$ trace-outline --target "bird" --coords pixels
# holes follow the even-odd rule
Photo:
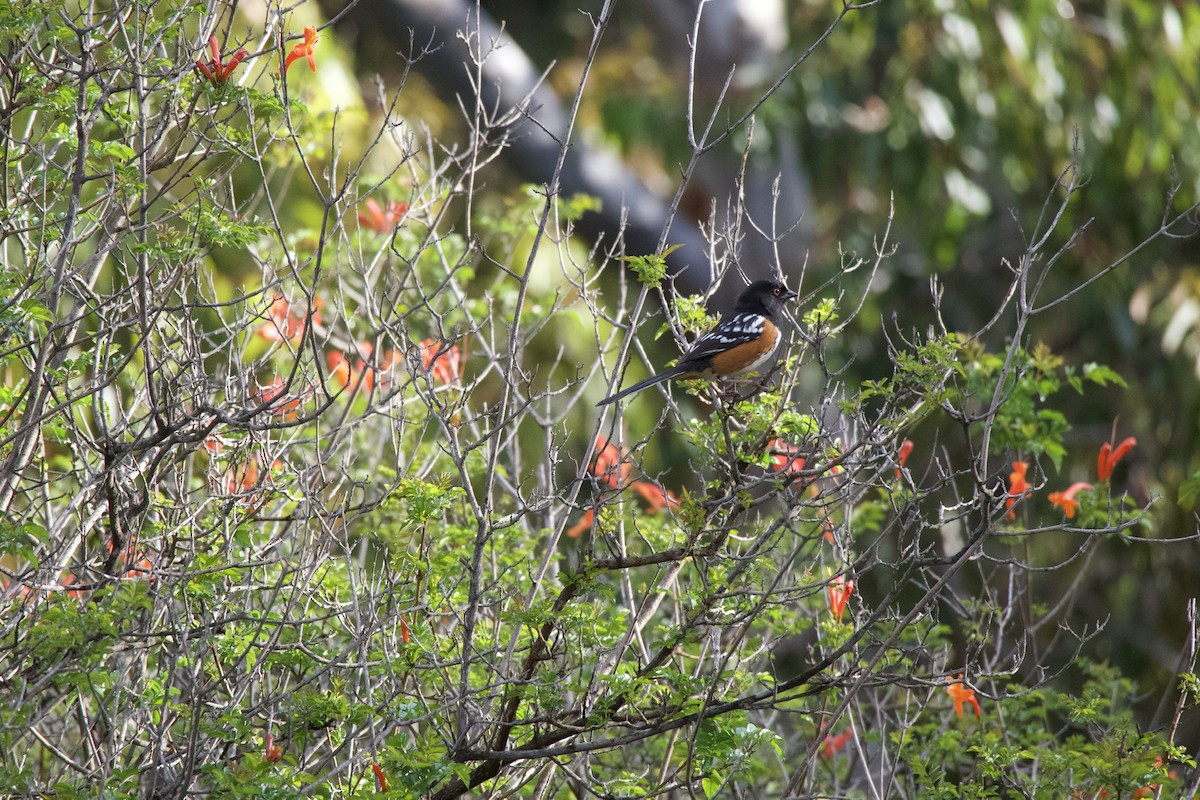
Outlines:
[[[785,301],[799,296],[781,282],[773,280],[758,280],[746,287],[739,296],[733,312],[693,343],[676,364],[600,401],[597,406],[602,407],[650,386],[672,379],[720,378],[739,375],[757,369],[771,357],[779,342],[780,332],[774,318],[783,308]]]

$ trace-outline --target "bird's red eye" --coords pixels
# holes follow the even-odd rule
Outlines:
[[[775,296],[780,296],[782,290],[778,287],[776,287],[772,289],[772,294]]]

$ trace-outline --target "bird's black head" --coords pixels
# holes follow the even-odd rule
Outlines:
[[[772,280],[759,280],[750,284],[739,297],[735,312],[740,313],[758,313],[768,317],[774,316],[775,312],[779,311],[787,300],[797,297],[797,293],[790,290],[781,282]]]

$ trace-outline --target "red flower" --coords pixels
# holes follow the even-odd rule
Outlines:
[[[378,383],[382,390],[387,382],[385,373],[389,372],[396,357],[396,350],[387,350],[382,362],[376,367],[363,358],[356,358],[352,365],[350,359],[344,354],[336,351],[327,353],[326,357],[330,372],[330,378],[342,389],[346,389],[352,392],[358,389],[360,385],[369,394]],[[374,350],[371,343],[363,342],[359,344],[359,349],[368,359]]]
[[[86,595],[86,591],[79,589],[65,589],[69,586],[77,584],[79,582],[76,576],[70,572],[66,572],[60,580],[60,587],[66,590],[66,595],[74,599],[83,599]]]
[[[282,377],[277,375],[270,383],[264,386],[256,385],[249,390],[250,397],[257,402],[267,405],[270,413],[277,415],[288,421],[294,420],[298,415],[302,400],[300,396],[285,394],[286,383]]]
[[[906,438],[902,443],[897,454],[897,467],[895,471],[895,477],[899,479],[902,475],[902,469],[905,465],[908,458],[913,450],[914,446],[913,442]]]
[[[291,66],[297,59],[306,58],[311,70],[315,73],[317,69],[315,54],[315,45],[318,40],[316,27],[309,26],[304,28],[304,41],[295,45],[285,60],[285,74]]]
[[[207,63],[200,59],[195,62],[197,68],[214,87],[219,88],[226,84],[233,71],[248,54],[244,48],[239,48],[231,57],[228,62],[223,63],[220,58],[219,46],[215,36],[209,36],[209,44],[212,57]]]
[[[852,580],[847,580],[844,575],[838,575],[829,582],[828,589],[829,606],[836,619],[840,621],[842,617],[848,600],[853,592],[855,585]]]
[[[411,633],[405,617],[401,615],[400,620],[400,627],[402,642],[405,644],[409,644],[411,637]]]
[[[378,792],[382,793],[388,791],[388,783],[385,775],[382,769],[378,763],[372,762],[371,767],[377,782]]]
[[[1134,791],[1133,798],[1148,798],[1156,795],[1160,786],[1159,784],[1150,784]],[[1160,769],[1163,765],[1163,757],[1160,755],[1155,757],[1155,767]],[[1175,778],[1174,770],[1169,770],[1168,777]]]
[[[369,198],[364,201],[364,210],[358,213],[357,218],[360,225],[378,233],[389,233],[394,230],[400,219],[408,212],[409,204],[391,200],[387,201],[386,205],[383,209],[374,198]]]
[[[1060,507],[1063,511],[1067,519],[1072,519],[1079,507],[1079,502],[1073,498],[1078,491],[1092,488],[1092,484],[1084,482],[1076,482],[1064,491],[1050,493],[1048,498],[1052,504]]]
[[[1097,467],[1098,480],[1105,481],[1109,479],[1115,466],[1136,444],[1136,438],[1128,437],[1114,448],[1107,442],[1102,445],[1100,450]]]
[[[1015,519],[1015,513],[1012,509],[1017,499],[1033,491],[1026,479],[1028,463],[1021,461],[1012,462],[1013,469],[1009,477],[1009,488],[1007,493],[1006,506],[1009,510],[1009,519]]]
[[[574,525],[566,531],[566,535],[571,538],[577,538],[589,529],[594,522],[595,512],[594,508],[590,508],[585,513],[581,519]]]
[[[853,730],[848,730],[840,734],[826,737],[822,749],[822,756],[827,759],[831,758],[845,747],[847,743],[853,739]]]
[[[381,390],[391,385],[390,377],[393,366],[401,360],[400,354],[394,349],[388,349],[384,354],[384,358],[372,370],[377,376],[377,381]]]
[[[951,683],[946,690],[954,702],[955,711],[958,716],[962,718],[965,704],[973,707],[977,717],[981,717],[981,709],[980,704],[973,690],[965,686],[961,681],[963,675],[958,675],[958,680]]]
[[[224,475],[224,488],[227,494],[238,494],[246,492],[253,488],[259,481],[259,467],[257,458],[252,457],[229,468]]]
[[[649,504],[648,513],[653,514],[668,507],[678,508],[680,504],[678,499],[669,491],[652,482],[646,481],[635,481],[630,485]]]
[[[282,757],[282,746],[276,745],[273,735],[268,732],[264,737],[263,759],[268,763],[278,763]]]
[[[421,357],[423,367],[440,383],[447,386],[458,385],[461,381],[463,368],[460,351],[458,345],[449,345],[434,339],[429,338],[421,342]]]
[[[602,435],[598,435],[596,441],[597,454],[590,472],[598,480],[613,489],[619,489],[627,480],[632,467],[626,455]]]
[[[155,568],[155,564],[148,556],[143,556],[127,570],[124,577],[131,579],[147,579],[153,582]]]
[[[64,571],[55,585],[33,585],[16,582],[7,576],[0,575],[0,598],[16,598],[22,603],[38,602],[43,595],[48,602],[54,600],[62,592],[68,597],[78,600],[83,600],[87,597],[89,590],[77,588],[73,589],[67,588],[79,584],[76,576],[69,571]]]
[[[252,491],[262,485],[270,484],[269,468],[256,456],[250,456],[243,461],[236,463],[225,469],[218,484],[225,494],[237,497],[239,501],[252,505],[257,504],[261,498],[260,493]],[[277,460],[270,467],[278,467],[282,464]]]
[[[773,462],[771,468],[775,473],[781,473],[799,482],[803,477],[802,473],[806,464],[806,459],[799,455],[801,451],[799,447],[777,437],[768,444],[768,453],[772,456]]]
[[[212,472],[209,478],[210,483],[214,490],[224,495],[232,497],[237,503],[252,506],[259,504],[265,497],[264,489],[272,484],[271,470],[280,470],[284,465],[281,460],[276,459],[269,463],[261,455],[245,454],[240,459],[221,469],[217,458],[212,459],[210,465]]]
[[[322,320],[320,312],[324,302],[319,297],[314,299],[312,306],[314,310],[310,315],[306,310],[296,313],[287,299],[282,295],[276,295],[268,312],[268,320],[255,332],[258,336],[269,341],[293,340],[304,332],[306,317],[315,325],[320,324]]]
[[[330,371],[330,378],[342,389],[356,390],[362,379],[362,360],[358,358],[357,367],[352,366],[350,360],[342,352],[327,352],[327,361]]]
[[[627,483],[632,469],[632,465],[627,454],[621,450],[602,435],[598,435],[596,441],[596,457],[588,471],[597,481],[611,489],[619,491],[625,487],[631,488],[644,499],[648,506],[647,513],[652,514],[667,508],[679,508],[680,502],[674,494],[652,481],[635,481]],[[581,519],[566,531],[567,537],[578,538],[593,525],[595,517],[595,508],[586,511]]]

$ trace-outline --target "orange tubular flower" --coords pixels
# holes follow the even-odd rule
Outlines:
[[[153,560],[147,556],[143,556],[130,567],[125,573],[125,577],[131,579],[147,579],[153,582],[156,566]]]
[[[66,595],[71,598],[79,600],[85,598],[86,594],[86,590],[76,589],[67,589],[67,587],[77,584],[79,582],[76,576],[70,572],[66,572],[64,576],[60,579],[60,587],[66,590]]]
[[[383,793],[388,790],[388,783],[384,772],[378,763],[372,762],[371,766],[377,782],[378,792]]]
[[[599,434],[596,440],[596,456],[588,472],[601,484],[617,492],[630,487],[647,502],[647,514],[654,514],[666,508],[678,508],[681,502],[674,494],[652,481],[641,480],[629,482],[632,466],[628,454]],[[592,527],[595,520],[595,508],[589,508],[580,519],[565,532],[568,537],[577,538]]]
[[[223,475],[223,488],[226,494],[233,495],[243,495],[255,487],[259,481],[259,466],[258,459],[253,456],[244,461],[233,465],[226,470]]]
[[[1150,784],[1134,791],[1132,798],[1147,798],[1154,797],[1160,788],[1160,784]],[[1160,755],[1155,757],[1155,767],[1160,768],[1163,766],[1163,757]],[[1169,777],[1174,778],[1176,777],[1173,769],[1168,772]]]
[[[1097,466],[1097,475],[1099,480],[1106,481],[1110,478],[1115,465],[1136,445],[1136,438],[1128,437],[1114,448],[1110,443],[1106,442],[1101,446]]]
[[[318,41],[317,28],[310,26],[304,28],[304,41],[295,45],[286,58],[284,72],[286,73],[294,62],[302,58],[307,59],[310,69],[315,73],[317,69],[315,54],[315,45]]]
[[[381,391],[391,387],[391,373],[393,366],[401,360],[398,353],[395,349],[389,349],[383,353],[383,358],[377,361],[377,366],[367,367]]]
[[[619,489],[627,480],[632,466],[625,454],[603,436],[598,435],[596,441],[597,454],[590,473],[602,483],[613,489]]]
[[[798,481],[802,479],[802,473],[806,464],[806,458],[799,456],[800,448],[787,442],[779,437],[769,442],[768,451],[773,460],[771,468],[774,472],[781,473],[787,476],[792,476],[794,480]]]
[[[373,351],[372,344],[363,341],[357,348],[367,357],[354,359],[353,365],[345,354],[335,351],[327,352],[326,357],[331,379],[339,388],[353,392],[360,387],[369,394],[378,383],[381,390],[390,383],[387,376],[397,358],[396,350],[389,350],[384,353],[384,357],[377,367],[365,360],[370,358]]]
[[[301,335],[304,330],[306,318],[316,325],[322,322],[320,310],[324,304],[320,297],[313,300],[313,311],[310,315],[305,312],[297,313],[283,295],[276,295],[268,313],[268,320],[255,332],[259,337],[271,342],[286,340],[290,341]]]
[[[209,36],[209,44],[212,57],[207,63],[200,59],[195,62],[197,68],[214,87],[219,88],[226,84],[233,71],[248,54],[244,48],[239,48],[228,61],[223,63],[220,58],[219,46],[215,36]]]
[[[386,206],[382,208],[374,198],[369,198],[364,201],[364,210],[358,213],[357,218],[360,225],[377,233],[391,233],[409,208],[408,204],[392,200],[387,201]]]
[[[823,744],[822,751],[822,758],[830,759],[837,753],[844,749],[847,743],[853,739],[853,731],[848,730],[843,733],[826,737]]]
[[[239,505],[258,506],[267,496],[267,491],[273,483],[272,470],[279,470],[284,466],[282,460],[276,459],[268,463],[264,457],[251,454],[227,466],[217,474],[211,475],[209,479],[213,490],[233,500]]]
[[[969,704],[974,710],[977,717],[981,717],[981,706],[973,690],[965,686],[961,681],[963,675],[958,675],[957,680],[953,680],[946,690],[954,702],[955,711],[958,717],[963,717],[964,706]]]
[[[271,733],[266,733],[264,737],[263,759],[268,763],[278,763],[282,757],[282,746],[275,744],[275,739]]]
[[[828,595],[830,610],[839,622],[842,618],[847,602],[853,592],[855,585],[852,580],[847,580],[844,575],[838,575],[829,582],[828,589]]]
[[[463,372],[463,366],[458,345],[449,345],[429,337],[420,343],[422,364],[439,383],[448,386],[460,385]]]
[[[635,481],[631,486],[649,504],[648,513],[653,514],[666,508],[678,508],[680,504],[678,499],[669,491],[652,482],[646,481]]]
[[[1048,497],[1049,501],[1054,505],[1059,506],[1063,511],[1067,519],[1072,519],[1079,507],[1079,502],[1073,498],[1078,491],[1092,488],[1092,484],[1084,482],[1076,482],[1069,487],[1065,491],[1050,493]]]
[[[899,479],[902,475],[902,470],[905,465],[908,458],[913,450],[914,445],[911,440],[905,439],[902,443],[897,454],[897,467],[895,471],[895,477]]]
[[[577,538],[590,529],[594,521],[595,513],[594,508],[587,510],[578,522],[566,531],[566,535],[571,538]]]
[[[1009,487],[1005,504],[1009,510],[1008,519],[1015,519],[1015,512],[1013,508],[1017,499],[1031,492],[1032,488],[1028,484],[1026,477],[1028,466],[1028,462],[1017,461],[1012,463],[1013,469],[1009,477]]]
[[[269,413],[277,415],[288,421],[294,420],[298,415],[302,400],[300,396],[285,394],[286,383],[283,377],[276,375],[270,384],[251,387],[249,391],[250,397],[255,401],[267,405]]]
[[[356,366],[352,366],[350,361],[343,353],[334,351],[326,354],[327,361],[330,372],[330,377],[340,389],[347,389],[351,391],[357,388],[362,379],[362,373],[363,361],[359,359]]]

